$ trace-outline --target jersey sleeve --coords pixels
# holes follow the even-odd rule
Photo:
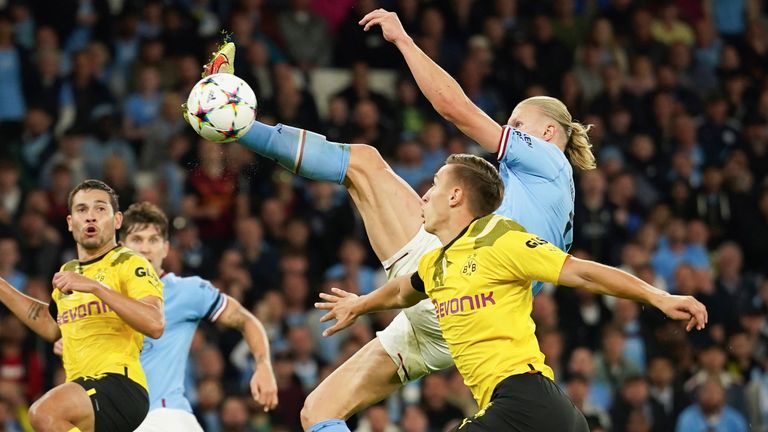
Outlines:
[[[502,277],[512,280],[521,280],[540,281],[557,284],[563,264],[569,255],[545,240],[533,234],[514,231],[510,231],[501,239],[499,244],[494,247],[494,252],[499,262],[499,267],[504,269]]]
[[[208,281],[198,277],[190,278],[187,297],[190,301],[189,308],[194,311],[197,319],[205,319],[214,323],[219,318],[226,307],[228,302],[227,297]]]
[[[412,275],[411,280],[412,286],[418,291],[424,292],[425,294],[429,295],[431,282],[432,279],[429,275],[429,268],[434,264],[435,260],[441,249],[438,248],[425,254],[419,259],[417,271]],[[414,285],[419,283],[419,286]]]
[[[138,299],[149,296],[154,296],[163,299],[163,284],[160,280],[150,262],[145,258],[137,254],[132,254],[120,267],[121,282],[124,288],[123,293],[131,298]]]
[[[556,146],[529,135],[506,124],[502,129],[497,157],[500,164],[505,164],[512,172],[540,178],[544,180],[552,180],[557,177],[568,162],[562,153]]]

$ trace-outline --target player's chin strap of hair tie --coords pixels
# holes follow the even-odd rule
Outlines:
[[[566,136],[570,139],[571,136],[573,131],[573,127],[570,125],[569,124],[566,128]]]

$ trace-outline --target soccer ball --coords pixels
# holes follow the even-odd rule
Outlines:
[[[240,78],[232,74],[219,73],[202,78],[192,89],[187,100],[187,120],[199,135],[208,140],[221,143],[237,140],[251,128],[255,119],[257,103],[256,97],[250,86]]]

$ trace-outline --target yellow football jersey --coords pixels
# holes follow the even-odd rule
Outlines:
[[[64,343],[63,361],[67,382],[80,377],[95,377],[105,373],[127,374],[129,378],[147,388],[146,378],[139,362],[139,356],[145,336],[129,326],[102,300],[90,293],[76,292],[66,295],[54,287],[52,298],[55,305],[51,311],[61,330]],[[61,271],[75,271],[129,297],[136,299],[148,296],[162,297],[162,284],[151,265],[144,257],[129,249],[119,246],[102,256],[86,262],[72,261],[66,263],[61,267]]]
[[[567,254],[539,237],[525,232],[523,227],[508,218],[490,215],[474,221],[455,239],[447,245],[425,254],[420,261],[418,275],[424,285],[424,290],[433,302],[438,320],[457,367],[481,408],[486,407],[497,384],[511,375],[537,371],[554,380],[553,370],[546,366],[535,335],[535,325],[532,316],[532,280],[556,283]]]

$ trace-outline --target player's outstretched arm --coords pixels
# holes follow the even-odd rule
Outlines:
[[[314,303],[316,308],[330,311],[319,320],[323,322],[336,318],[337,322],[323,332],[323,336],[329,336],[352,325],[359,316],[373,312],[392,309],[399,309],[412,306],[427,297],[425,293],[417,290],[411,285],[411,275],[404,275],[391,280],[369,294],[361,296],[336,288],[332,288],[332,294],[321,293],[320,297],[326,301]]]
[[[64,271],[55,273],[53,280],[54,286],[64,293],[75,291],[92,293],[101,299],[131,327],[145,335],[156,339],[162,336],[165,326],[162,298],[154,296],[148,296],[135,299],[124,295],[108,288],[96,281],[71,271]]]
[[[36,333],[49,342],[53,342],[61,337],[61,333],[57,323],[51,316],[48,311],[48,304],[23,294],[17,290],[1,277],[0,279],[0,301],[17,317],[26,325]]]
[[[238,301],[227,295],[227,304],[221,315],[216,322],[225,326],[236,329],[242,333],[244,339],[248,345],[255,361],[255,371],[250,383],[251,392],[254,400],[262,406],[265,412],[275,408],[278,403],[277,386],[271,363],[269,341],[265,330],[261,322],[241,305]]]
[[[708,320],[708,314],[704,305],[694,298],[690,296],[671,295],[648,284],[638,278],[618,269],[590,261],[569,257],[565,262],[559,276],[558,284],[578,288],[582,288],[598,294],[605,294],[629,299],[649,304],[659,309],[668,317],[675,320],[687,320],[687,331],[695,328],[700,330],[704,328]]]
[[[367,31],[373,26],[377,25],[381,26],[385,40],[395,44],[402,54],[421,91],[441,116],[455,125],[464,133],[488,151],[493,153],[497,153],[501,132],[501,126],[492,119],[471,101],[454,79],[419,48],[413,40],[405,31],[396,14],[382,9],[378,9],[366,15],[359,23]]]

